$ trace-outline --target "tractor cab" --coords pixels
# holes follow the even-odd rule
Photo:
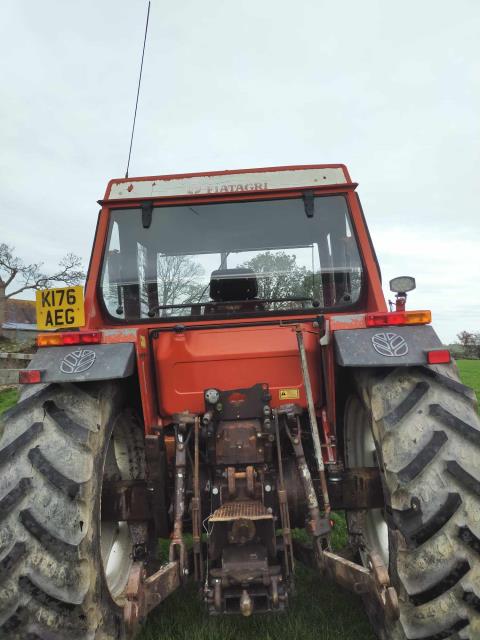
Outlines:
[[[106,252],[103,257],[100,283],[101,303],[108,319],[114,323],[132,323],[149,321],[198,320],[211,315],[229,317],[257,314],[276,315],[292,313],[309,314],[313,309],[346,311],[357,308],[361,297],[363,268],[357,239],[354,233],[347,191],[333,193],[322,185],[320,192],[265,191],[248,195],[211,196],[206,199],[198,196],[174,203],[168,198],[130,204],[110,202]]]

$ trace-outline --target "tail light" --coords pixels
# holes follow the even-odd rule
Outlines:
[[[37,337],[37,347],[60,346],[80,345],[89,344],[97,344],[101,343],[102,335],[100,331],[95,331],[91,332],[71,332],[49,333],[39,334]]]
[[[431,321],[431,311],[422,310],[420,311],[405,311],[383,312],[379,312],[367,314],[365,319],[367,327],[376,327],[394,325],[410,325],[429,324]]]

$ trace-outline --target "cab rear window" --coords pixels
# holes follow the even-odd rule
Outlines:
[[[290,199],[156,207],[146,215],[140,208],[111,210],[108,248],[105,254],[101,282],[101,291],[105,305],[110,315],[121,320],[132,321],[141,319],[238,315],[345,307],[354,304],[360,296],[362,281],[362,266],[356,241],[352,230],[345,197],[339,195],[317,197],[307,203],[302,199]]]

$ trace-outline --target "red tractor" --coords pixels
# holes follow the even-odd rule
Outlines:
[[[388,311],[382,294],[380,269],[353,181],[344,165],[318,165],[111,180],[101,206],[83,301],[78,288],[50,290],[39,295],[39,324],[51,330],[38,336],[38,351],[20,381],[26,384],[19,403],[3,416],[0,426],[0,638],[7,640],[122,640],[135,634],[148,612],[191,576],[198,582],[207,612],[215,616],[285,610],[292,595],[297,544],[291,530],[305,527],[311,537],[309,552],[321,574],[361,594],[379,638],[425,640],[480,638],[480,429],[473,392],[459,382],[456,368],[430,325],[430,312],[405,310],[406,293],[416,285],[412,277],[395,278],[390,285],[397,295],[395,309]],[[353,555],[351,561],[331,552],[331,510],[345,510]],[[170,538],[169,561],[160,565],[155,552],[160,538]]]

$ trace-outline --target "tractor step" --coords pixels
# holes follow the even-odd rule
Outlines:
[[[268,510],[260,501],[248,500],[238,501],[226,502],[213,513],[213,515],[208,518],[209,522],[227,522],[238,519],[257,520],[272,520],[273,516]]]

